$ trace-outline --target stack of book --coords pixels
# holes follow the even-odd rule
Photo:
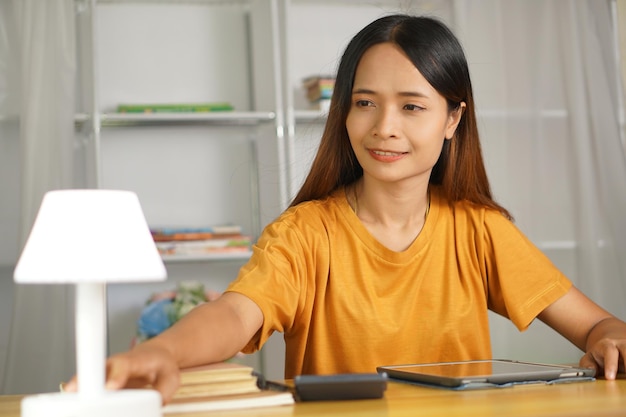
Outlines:
[[[330,104],[330,102],[334,88],[335,81],[334,77],[330,76],[317,75],[315,76],[311,76],[303,79],[303,87],[305,90],[307,99],[309,102],[311,108],[324,111],[328,111]]]
[[[294,400],[293,394],[288,391],[281,392],[277,391],[261,390],[257,383],[258,378],[253,372],[253,368],[245,365],[233,363],[220,363],[185,369],[181,371],[181,384],[175,393],[172,401],[163,408],[163,414],[176,413],[210,411],[286,405],[293,404]]]
[[[251,236],[243,235],[240,225],[226,225],[222,226],[195,227],[183,228],[152,228],[151,233],[160,255],[199,256],[210,254],[221,254],[244,253],[249,252],[252,241]]]

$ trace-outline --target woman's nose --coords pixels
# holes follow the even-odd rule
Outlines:
[[[382,108],[377,111],[376,121],[374,125],[374,135],[385,139],[388,138],[394,138],[398,137],[399,133],[399,125],[400,121],[398,112],[391,108]]]

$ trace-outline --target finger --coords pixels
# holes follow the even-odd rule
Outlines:
[[[154,388],[161,393],[162,400],[164,404],[168,403],[173,397],[180,384],[180,376],[179,369],[177,367],[164,370],[160,372],[153,384]]]
[[[622,360],[619,364],[618,372],[622,373],[626,372],[626,344],[622,344],[619,348],[620,353]]]
[[[615,380],[619,364],[619,351],[615,346],[611,345],[606,347],[604,351],[604,375],[607,380]]]
[[[122,357],[117,358],[113,357],[106,362],[106,381],[105,388],[108,390],[115,390],[123,388],[127,385],[130,373],[130,370],[128,360]]]
[[[66,392],[76,392],[77,390],[77,377],[73,376],[69,381],[64,384],[63,385],[63,391]]]
[[[579,364],[580,366],[586,368],[591,368],[598,372],[601,367],[596,361],[591,353],[592,352],[587,352],[586,354],[581,357]]]

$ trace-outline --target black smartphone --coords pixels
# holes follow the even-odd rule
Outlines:
[[[365,399],[371,399],[382,398],[386,389],[388,379],[386,373],[352,373],[348,374],[318,375],[302,375],[294,377],[294,382],[297,400],[302,401],[319,401]]]

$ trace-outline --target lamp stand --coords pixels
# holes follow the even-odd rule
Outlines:
[[[76,296],[76,344],[78,393],[57,393],[28,396],[23,399],[21,405],[21,417],[161,417],[161,397],[156,391],[147,389],[112,391],[105,391],[105,376],[106,312],[105,299],[106,283],[77,283]]]

